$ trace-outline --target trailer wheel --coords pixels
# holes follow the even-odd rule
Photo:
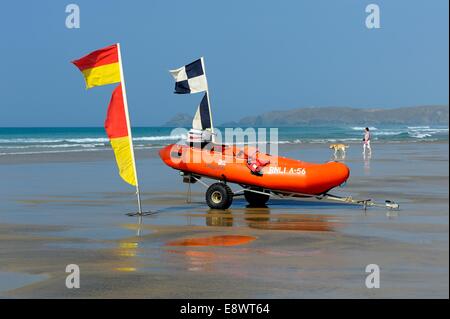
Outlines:
[[[263,194],[257,193],[250,191],[244,191],[244,196],[246,200],[251,206],[256,207],[263,207],[268,201],[270,197],[269,195],[265,195]],[[260,191],[258,188],[257,191]]]
[[[229,186],[223,183],[215,183],[210,186],[207,190],[206,195],[206,201],[209,207],[213,209],[226,209],[230,207],[232,203],[233,197],[233,192]]]

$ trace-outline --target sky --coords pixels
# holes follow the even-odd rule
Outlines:
[[[86,90],[82,74],[69,62],[95,50],[120,41],[132,126],[159,126],[178,113],[194,114],[202,94],[180,95],[173,94],[174,82],[168,70],[180,67],[202,56],[205,60],[213,117],[218,124],[269,111],[312,106],[340,106],[380,108],[438,104],[448,105],[449,67],[449,2],[445,0],[368,0],[309,0],[275,1],[141,0],[118,1],[114,0],[41,0],[37,1],[7,0],[0,5],[0,58],[2,62],[0,81],[0,127],[29,126],[103,126],[113,85]],[[72,2],[80,7],[80,29],[67,29],[65,7]],[[376,3],[380,9],[380,29],[366,28],[366,5]]]

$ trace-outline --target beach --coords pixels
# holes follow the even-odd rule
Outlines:
[[[370,208],[366,211],[357,206],[319,201],[287,199],[271,199],[267,208],[249,208],[243,198],[236,199],[228,211],[210,211],[204,200],[205,188],[198,183],[192,185],[192,203],[186,203],[187,184],[183,184],[178,172],[164,165],[158,156],[158,147],[140,147],[136,154],[144,210],[156,213],[142,219],[125,215],[137,210],[134,189],[119,178],[112,150],[0,155],[0,297],[5,298],[449,298],[449,146],[448,141],[401,141],[390,143],[374,141],[372,158],[363,159],[361,143],[351,141],[344,163],[351,168],[351,176],[345,186],[335,189],[332,193],[379,201],[393,200],[400,204],[400,211],[390,211],[383,208]],[[278,154],[307,161],[324,162],[333,159],[327,143],[280,143]],[[80,267],[80,289],[69,289],[65,287],[66,267],[71,263]],[[365,284],[368,264],[377,264],[380,269],[380,288],[368,289]]]

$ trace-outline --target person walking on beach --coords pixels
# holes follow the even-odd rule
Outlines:
[[[371,146],[370,144],[371,140],[371,136],[370,131],[368,127],[366,127],[364,131],[363,146],[363,153],[365,156],[366,152],[366,148],[369,152],[370,155],[371,153]]]

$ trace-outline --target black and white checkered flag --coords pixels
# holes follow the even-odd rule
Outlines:
[[[200,130],[210,129],[211,127],[210,111],[207,94],[206,92],[203,97],[199,106],[198,107],[193,120],[192,124],[192,128],[198,130],[202,131]]]
[[[207,91],[207,83],[204,66],[203,57],[187,65],[175,70],[170,70],[170,72],[176,81],[175,88],[175,93],[180,94],[186,94],[202,92]]]

